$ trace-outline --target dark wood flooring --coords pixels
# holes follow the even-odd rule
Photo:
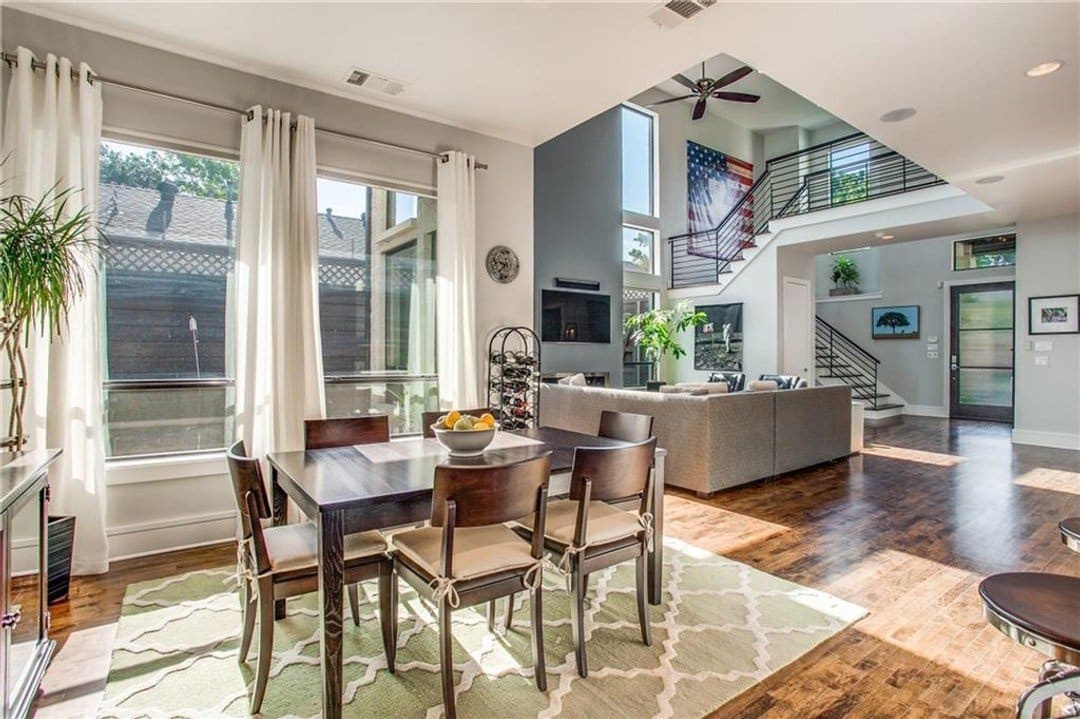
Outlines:
[[[821,589],[870,609],[870,616],[710,715],[718,718],[961,717],[1010,718],[1016,695],[1032,681],[1042,657],[1007,640],[984,622],[976,587],[985,574],[1017,568],[1080,575],[1080,557],[1061,545],[1055,525],[1063,517],[1080,515],[1080,453],[1011,444],[1007,425],[907,417],[901,424],[867,431],[867,450],[859,457],[726,491],[706,501],[678,491],[669,492],[665,521],[668,534],[793,581]],[[108,575],[75,579],[70,601],[52,608],[53,635],[63,641],[73,630],[115,622],[127,583],[232,563],[236,552],[232,546],[219,546],[115,563]]]

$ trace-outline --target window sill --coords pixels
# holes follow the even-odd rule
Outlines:
[[[225,454],[223,450],[216,451],[165,455],[146,457],[110,459],[106,461],[106,486],[133,484],[226,474],[228,470],[225,461]]]
[[[851,295],[843,295],[816,299],[816,303],[826,303],[845,302],[869,300],[882,299],[883,295],[879,292],[865,293]]]

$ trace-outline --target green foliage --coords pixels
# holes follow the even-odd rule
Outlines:
[[[857,287],[860,277],[856,263],[851,257],[844,255],[840,255],[835,258],[832,266],[831,279],[837,287]]]
[[[882,314],[875,323],[877,327],[890,327],[895,334],[897,328],[909,326],[910,322],[906,316],[902,313],[894,311],[890,311]]]
[[[675,335],[708,322],[705,313],[693,310],[688,303],[683,302],[670,309],[655,309],[625,318],[625,327],[633,344],[643,349],[647,358],[653,362],[658,362],[669,353],[676,359],[687,355]]]
[[[237,163],[193,155],[152,150],[143,154],[127,152],[102,142],[100,153],[100,182],[135,187],[156,189],[159,183],[166,179],[176,185],[181,193],[224,200],[229,198],[231,192],[234,200],[239,186],[239,167]]]
[[[868,189],[867,176],[865,170],[834,172],[831,179],[831,205],[837,206],[868,199]]]

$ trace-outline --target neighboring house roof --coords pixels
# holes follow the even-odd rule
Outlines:
[[[98,219],[101,230],[107,239],[148,240],[199,244],[222,247],[236,242],[236,224],[239,218],[239,203],[233,202],[233,239],[227,241],[226,201],[177,193],[173,204],[171,220],[163,237],[162,233],[147,231],[147,220],[160,200],[160,193],[155,189],[103,183],[99,186]],[[320,212],[317,216],[320,256],[337,258],[366,259],[366,219],[331,215]]]

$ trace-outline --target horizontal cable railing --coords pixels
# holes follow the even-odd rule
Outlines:
[[[867,135],[858,133],[778,157],[768,161],[764,172],[716,227],[669,237],[671,277],[669,286],[676,288],[715,284],[733,261],[740,259],[745,249],[755,246],[755,237],[767,230],[771,219],[794,216],[943,184],[943,180]]]
[[[881,361],[822,318],[816,316],[815,329],[815,359],[819,377],[834,378],[851,387],[853,397],[867,402],[871,409],[877,409],[879,397],[878,384],[878,369]]]

